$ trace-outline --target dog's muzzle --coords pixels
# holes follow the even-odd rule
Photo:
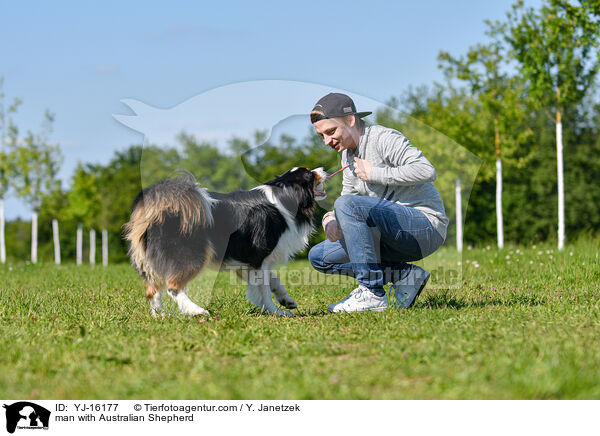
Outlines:
[[[321,200],[325,199],[327,195],[324,188],[324,184],[327,179],[327,174],[323,167],[320,167],[311,171],[315,174],[316,178],[316,182],[314,190],[315,200]]]

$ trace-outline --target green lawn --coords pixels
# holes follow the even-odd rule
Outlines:
[[[211,312],[211,320],[176,316],[156,320],[151,317],[140,280],[129,265],[102,266],[0,265],[0,397],[10,399],[278,399],[493,399],[600,398],[600,267],[597,241],[581,242],[560,253],[552,245],[498,250],[491,248],[465,250],[462,258],[447,248],[425,262],[425,267],[436,273],[413,309],[359,314],[328,314],[326,306],[346,296],[353,287],[353,280],[313,273],[306,261],[296,261],[281,271],[282,280],[299,307],[292,319],[261,315],[245,299],[245,286],[227,273],[207,273],[191,286],[190,295]],[[170,311],[177,309],[167,296],[165,307]]]

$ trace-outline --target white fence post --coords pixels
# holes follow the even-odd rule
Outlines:
[[[105,229],[103,230],[102,231],[102,262],[103,266],[107,266],[108,264],[108,237],[107,230]]]
[[[463,246],[463,231],[462,208],[462,200],[461,183],[460,178],[456,178],[456,188],[455,192],[456,200],[456,227],[457,231],[456,236],[457,250],[459,253],[462,252]]]
[[[563,156],[562,124],[559,120],[556,125],[557,162],[558,202],[558,250],[563,250],[565,241],[565,224],[564,201],[564,179]]]
[[[32,229],[31,252],[31,262],[34,264],[38,263],[37,262],[37,227],[38,215],[35,211],[32,214]]]
[[[502,162],[499,157],[496,161],[496,168],[497,172],[496,177],[496,202],[497,224],[497,240],[498,248],[500,249],[504,248],[504,233],[503,226],[502,193],[503,188],[502,171]]]
[[[53,233],[54,249],[54,254],[55,264],[60,265],[61,263],[60,247],[59,232],[59,227],[57,219],[53,219],[52,222]]]
[[[81,265],[82,263],[82,224],[79,224],[77,228],[76,250],[76,261],[77,265]]]
[[[4,200],[0,198],[0,261],[3,265],[6,261],[6,256],[5,235],[5,227],[4,204]]]
[[[91,265],[95,265],[96,237],[95,230],[91,228],[90,233],[90,239],[89,258],[89,262]]]

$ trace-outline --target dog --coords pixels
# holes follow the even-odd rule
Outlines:
[[[165,180],[143,189],[134,200],[130,219],[125,225],[125,238],[129,243],[129,255],[132,263],[146,284],[146,295],[153,316],[164,316],[161,300],[165,287],[183,315],[209,315],[208,311],[194,303],[186,294],[186,286],[208,265],[217,269],[227,266],[236,270],[238,277],[247,282],[247,299],[266,313],[291,317],[292,311],[278,309],[271,296],[271,292],[280,305],[287,309],[298,307],[271,268],[288,262],[293,255],[303,250],[308,244],[308,237],[313,231],[312,218],[316,200],[327,198],[323,186],[328,176],[323,168],[312,170],[296,167],[272,180],[248,191],[236,191],[228,193],[209,192],[198,184],[192,174],[186,172],[175,178]]]

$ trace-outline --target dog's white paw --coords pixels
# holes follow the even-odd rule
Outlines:
[[[151,310],[152,315],[154,318],[165,317],[165,312],[162,306],[161,301],[161,295],[162,294],[158,293],[148,300]]]
[[[181,310],[182,314],[190,316],[203,315],[209,316],[210,314],[208,311],[199,306],[192,303],[192,304],[185,305],[187,306],[181,308]]]
[[[170,290],[168,292],[169,294],[177,304],[182,314],[187,315],[193,316],[198,315],[210,315],[210,313],[196,304],[183,292],[174,292]]]
[[[162,310],[158,310],[152,309],[151,313],[152,315],[155,319],[159,319],[159,318],[163,319],[168,315]]]

